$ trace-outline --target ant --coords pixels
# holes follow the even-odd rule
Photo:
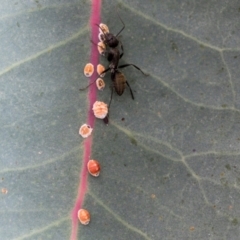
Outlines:
[[[90,41],[94,44],[102,48],[103,50],[104,55],[107,59],[109,63],[109,67],[103,71],[100,75],[105,73],[109,71],[110,69],[111,75],[111,79],[113,83],[112,88],[110,101],[108,105],[109,109],[111,104],[113,93],[114,88],[116,92],[120,97],[122,95],[127,85],[129,87],[132,99],[134,100],[134,97],[133,92],[125,76],[119,69],[124,68],[130,66],[132,66],[139,70],[143,74],[148,77],[148,74],[144,73],[139,67],[133,64],[124,64],[118,67],[119,61],[122,57],[124,53],[123,46],[120,40],[117,38],[122,31],[124,30],[125,26],[117,10],[117,12],[118,16],[123,25],[122,29],[118,32],[116,36],[113,34],[106,31],[99,25],[97,25],[102,31],[101,38],[103,42],[107,47],[108,45],[108,50],[107,50],[99,45],[94,43],[93,41]],[[97,81],[95,80],[86,87],[85,88],[81,88],[80,90],[84,90]],[[108,121],[108,117],[107,116],[104,120],[104,121],[107,125]],[[121,48],[121,54],[117,47],[118,47],[119,43]]]

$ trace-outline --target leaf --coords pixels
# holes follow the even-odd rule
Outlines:
[[[83,207],[91,212],[91,223],[87,226],[79,226],[78,239],[239,239],[239,168],[239,88],[240,66],[239,5],[237,1],[226,2],[158,1],[124,1],[118,4],[105,0],[102,7],[102,19],[116,35],[122,26],[116,14],[116,6],[126,26],[121,35],[125,53],[120,63],[134,63],[151,76],[146,77],[132,67],[122,69],[134,93],[136,100],[132,101],[129,89],[120,97],[114,92],[110,112],[110,124],[106,127],[101,120],[96,120],[93,135],[92,158],[100,161],[102,170],[99,178],[88,176],[88,188]],[[79,93],[79,88],[89,84],[81,70],[89,60],[90,50],[90,30],[88,24],[91,6],[83,1],[30,1],[11,3],[4,1],[1,5],[1,26],[0,35],[1,49],[0,90],[1,116],[1,158],[0,162],[1,198],[0,239],[69,239],[71,232],[71,212],[77,196],[84,149],[83,140],[78,134],[78,129],[86,120],[88,106],[87,91]],[[107,88],[98,94],[98,100],[108,102],[110,98],[110,74],[105,77]],[[106,64],[106,60],[101,58],[101,62]]]

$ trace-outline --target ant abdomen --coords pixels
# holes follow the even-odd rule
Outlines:
[[[116,92],[120,97],[123,93],[126,87],[126,79],[123,73],[122,73],[118,71],[116,72],[115,73],[115,78],[113,80],[113,85]]]

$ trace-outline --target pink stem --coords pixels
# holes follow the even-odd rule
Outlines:
[[[88,137],[84,142],[84,150],[82,168],[80,175],[80,180],[79,184],[78,195],[76,199],[75,204],[72,210],[71,219],[72,217],[72,223],[71,240],[77,240],[78,224],[78,218],[77,216],[78,210],[82,208],[83,203],[84,199],[87,189],[87,176],[88,178],[87,163],[91,157],[92,143],[92,137]],[[100,24],[100,20],[101,0],[92,0],[92,9],[90,19],[90,24],[92,32],[91,33],[91,38],[96,44],[98,41],[98,34],[99,30],[96,24]],[[88,96],[89,102],[88,114],[87,119],[87,124],[94,128],[95,118],[92,111],[92,106],[96,99],[97,92],[95,84],[92,84],[89,88]],[[96,46],[93,43],[91,46],[91,53],[90,62],[94,65],[95,71],[99,60],[99,54]],[[96,70],[90,79],[91,82],[97,79],[98,75],[97,75]]]

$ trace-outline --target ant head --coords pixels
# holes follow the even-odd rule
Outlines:
[[[106,33],[108,34],[104,34],[104,40],[105,44],[109,46],[110,48],[114,48],[118,46],[119,42],[119,41],[116,36],[111,33]]]
[[[109,46],[111,48],[116,48],[118,45],[119,44],[119,40],[117,38],[118,35],[116,36],[111,33],[110,33],[100,26],[101,25],[95,24],[101,29],[102,33],[101,32],[100,37],[101,41],[103,41],[105,45]]]

